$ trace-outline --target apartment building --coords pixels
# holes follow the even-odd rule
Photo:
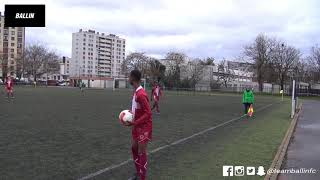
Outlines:
[[[65,76],[69,76],[70,72],[70,63],[71,59],[69,57],[63,56],[61,61],[59,62],[60,68],[60,74]]]
[[[125,57],[126,41],[118,36],[111,34],[100,33],[93,30],[84,31],[81,29],[77,32],[72,34],[72,56],[70,62],[70,77],[87,77],[91,78],[104,77],[121,77],[121,65]]]
[[[5,77],[8,75],[14,76],[14,78],[17,74],[17,70],[19,70],[19,65],[18,61],[22,56],[24,50],[25,44],[25,28],[23,27],[4,27],[4,16],[3,16],[0,11],[0,77]]]

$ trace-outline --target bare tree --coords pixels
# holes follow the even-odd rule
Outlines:
[[[294,66],[295,68],[298,63],[301,55],[299,50],[294,47],[287,45],[283,42],[279,41],[277,41],[275,45],[272,49],[272,62],[271,60],[274,69],[276,72],[278,76],[278,80],[282,89],[284,88],[284,84],[288,78],[289,72],[294,72]]]
[[[24,62],[24,71],[25,71],[27,75],[31,76],[32,75],[34,79],[34,81],[36,81],[38,76],[40,76],[46,73],[57,72],[59,68],[58,56],[55,51],[50,50],[46,47],[44,45],[38,44],[32,44],[27,46],[24,53],[24,57],[22,58]]]
[[[180,70],[181,66],[185,61],[187,57],[184,53],[174,52],[168,52],[165,58],[166,74],[166,82],[165,82],[167,87],[179,87],[180,83]]]
[[[14,71],[13,70],[13,66],[9,66],[8,60],[8,56],[7,52],[6,54],[2,51],[4,50],[0,50],[0,57],[2,74],[1,74],[4,79],[6,77],[8,73],[13,73],[10,70]]]
[[[192,88],[195,88],[196,84],[200,81],[202,80],[203,76],[204,69],[205,65],[203,65],[203,61],[200,60],[202,59],[195,59],[191,61],[186,65],[185,64],[184,70],[187,76],[187,79],[184,80],[189,80],[189,83]]]
[[[123,60],[122,66],[122,70],[124,74],[128,75],[128,73],[132,70],[136,69],[140,70],[143,78],[147,78],[146,77],[148,71],[149,61],[149,57],[144,54],[146,53],[138,52],[133,52],[135,53],[130,53],[124,61]]]
[[[255,72],[256,77],[259,85],[259,91],[263,92],[263,84],[265,80],[265,71],[267,67],[267,65],[270,60],[271,51],[273,44],[274,41],[266,36],[267,35],[259,34],[253,43],[246,46],[245,45],[244,52],[245,56],[250,59],[250,61],[254,64]]]
[[[311,52],[310,57],[309,55],[307,59],[308,61],[310,73],[312,74],[312,80],[315,82],[319,82],[320,80],[320,47],[317,45],[316,45],[311,48]]]
[[[215,63],[214,65],[215,58],[213,57],[208,57],[203,60],[201,60],[201,64],[204,65],[213,65],[214,67]]]
[[[228,67],[227,62],[225,59],[221,61],[218,66],[218,81],[221,81],[226,88],[228,87],[228,82],[232,82],[230,81],[234,80],[234,72]]]
[[[149,61],[150,64],[149,65],[148,73],[150,78],[156,81],[159,81],[160,79],[164,79],[166,68],[158,59],[154,58],[150,58]]]
[[[4,78],[5,76],[5,69],[6,65],[4,61],[4,54],[1,48],[0,50],[0,63],[1,69],[0,67],[1,72],[0,73],[1,73],[1,77]]]
[[[307,82],[312,83],[312,78],[311,74],[308,69],[309,67],[307,66],[309,66],[307,62],[306,63],[305,59],[300,59],[294,67],[293,70],[293,72],[295,75],[296,80],[303,82]]]

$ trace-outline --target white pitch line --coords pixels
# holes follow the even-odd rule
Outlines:
[[[167,145],[162,146],[150,151],[148,154],[152,154],[172,146],[179,144],[192,138],[203,134],[207,132],[223,126],[240,119],[246,115],[242,115],[244,116],[237,117],[225,122],[220,124],[206,129],[192,135],[185,138],[180,139],[171,143]],[[124,161],[119,164],[115,165],[112,165],[106,168],[100,170],[94,173],[92,173],[88,175],[78,179],[79,180],[86,180],[92,178],[101,174],[117,168],[127,164],[133,160],[131,159],[127,159],[129,160]],[[257,112],[272,106],[272,104],[269,104],[259,109],[258,108]]]

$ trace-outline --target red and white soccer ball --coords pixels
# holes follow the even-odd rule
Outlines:
[[[133,113],[129,110],[124,110],[120,112],[119,117],[120,122],[123,124],[126,122],[132,122],[134,118],[134,117]]]

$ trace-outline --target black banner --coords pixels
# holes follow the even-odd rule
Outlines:
[[[5,22],[4,26],[7,27],[45,27],[45,5],[5,5]]]

